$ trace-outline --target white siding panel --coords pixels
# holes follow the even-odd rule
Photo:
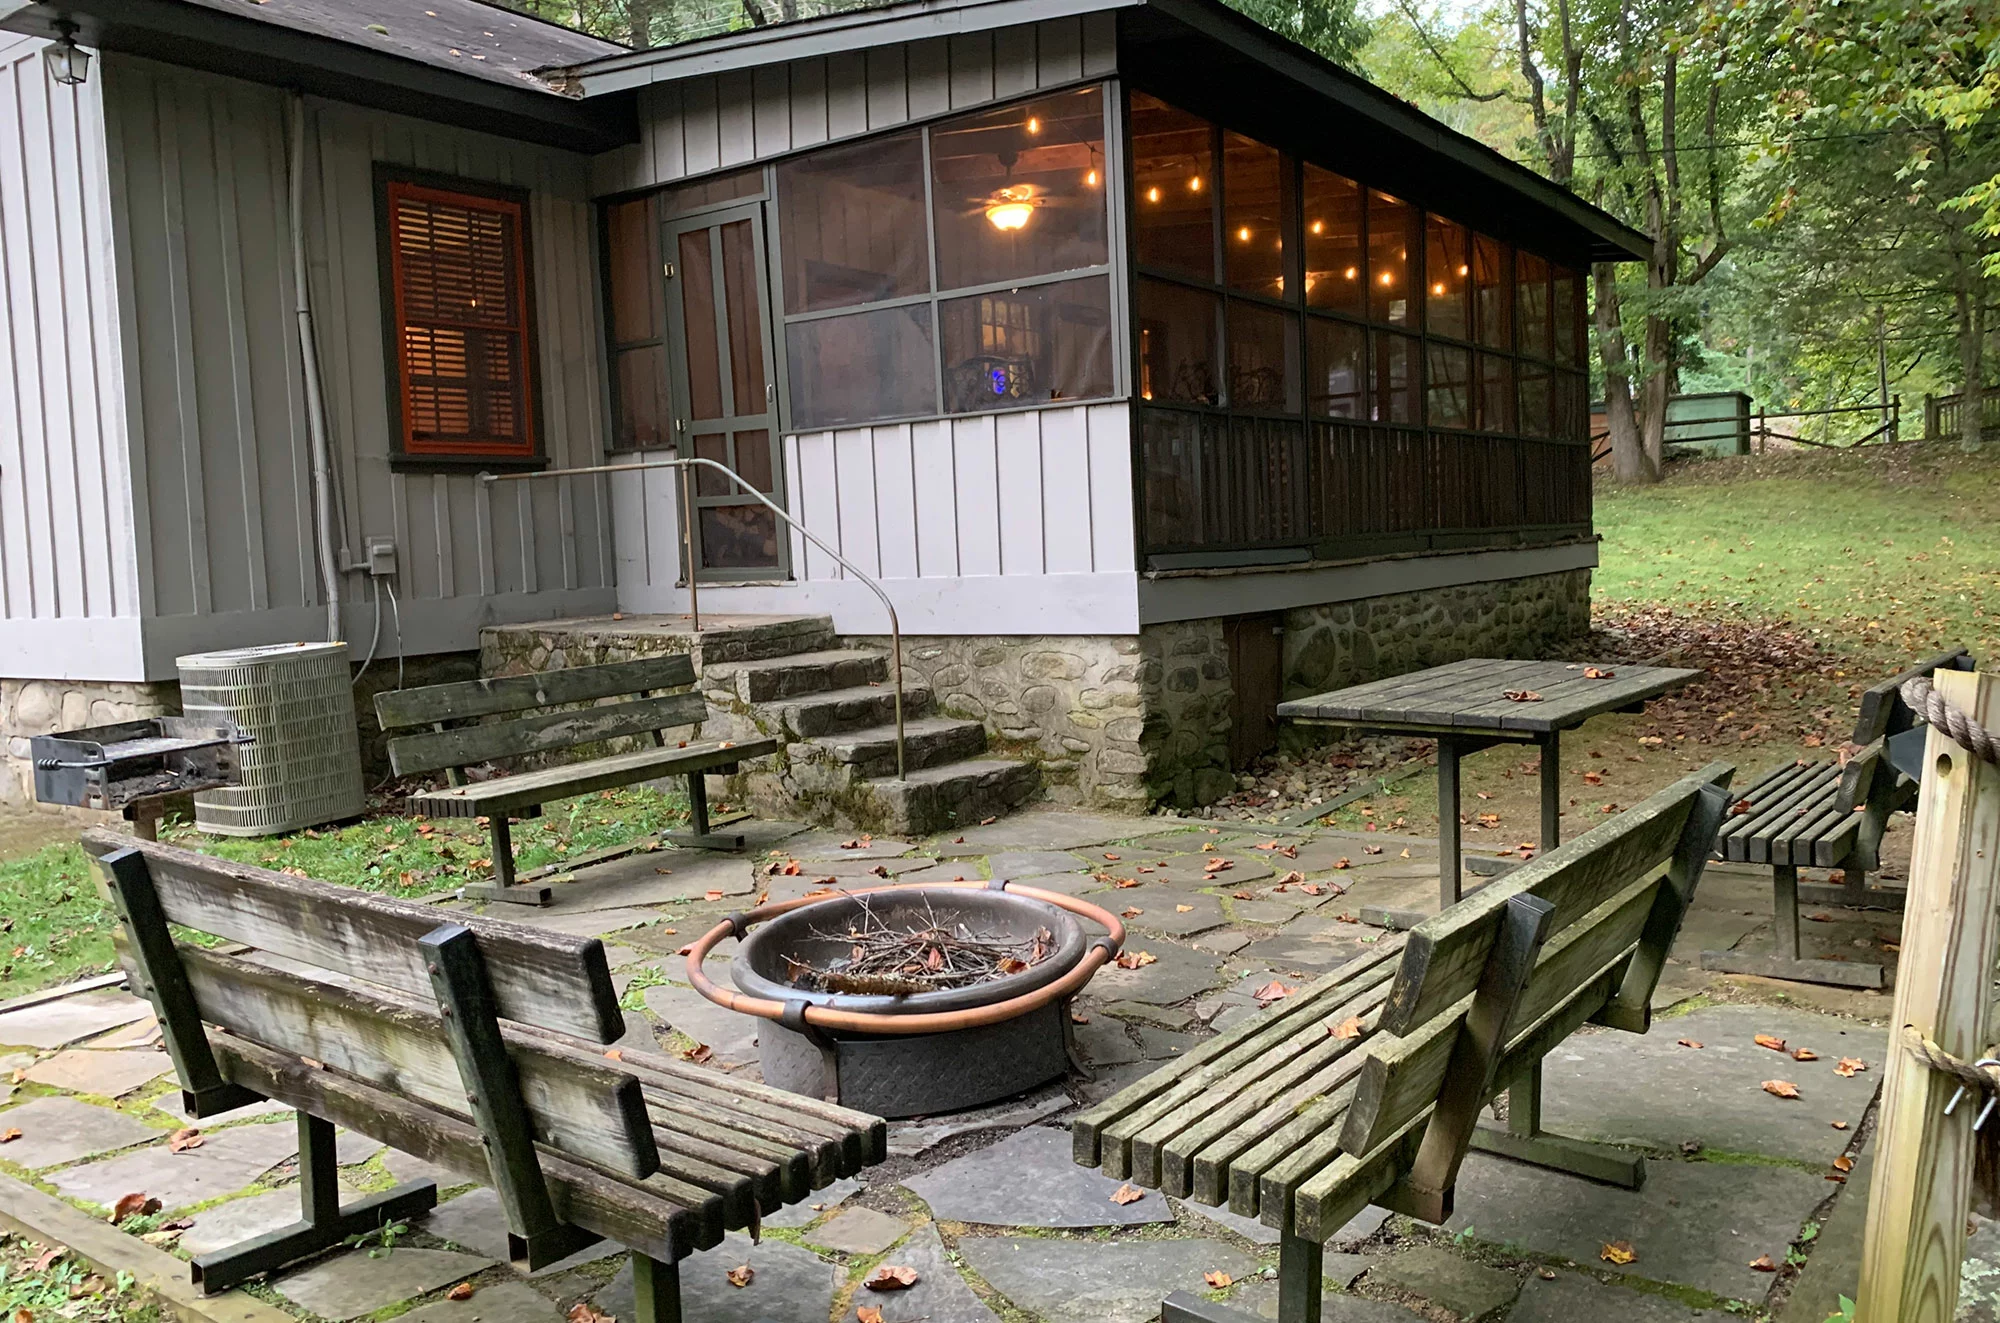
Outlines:
[[[913,464],[916,426],[894,425],[875,428],[872,435],[876,530],[883,578],[904,579],[920,577]]]
[[[963,576],[1001,575],[1000,484],[993,416],[955,419],[951,424],[955,473],[957,482],[960,571]]]
[[[1093,569],[1092,533],[1093,511],[1088,439],[1089,415],[1085,409],[1042,412],[1039,440],[1042,485],[1041,510],[1045,529],[1044,542],[1047,573],[1087,573]]]
[[[827,56],[825,60],[828,134],[830,139],[846,138],[867,132],[869,128],[869,93],[866,58],[859,52],[844,52]]]
[[[867,84],[867,127],[872,132],[906,123],[911,116],[905,45],[869,48],[866,53],[865,72]]]
[[[792,97],[786,65],[759,67],[754,73],[755,92],[753,105],[756,155],[761,158],[778,155],[790,150],[792,141]]]
[[[1092,503],[1092,557],[1095,570],[1135,572],[1138,566],[1134,522],[1135,483],[1132,468],[1132,419],[1129,407],[1121,403],[1088,406],[1087,415],[1087,441]]]
[[[1005,98],[1034,90],[1040,82],[1037,60],[1036,32],[1034,27],[1025,25],[997,30],[994,34],[994,77],[996,98]]]
[[[954,464],[953,423],[945,419],[912,424],[911,481],[919,576],[954,578],[961,574],[957,510],[959,497]]]
[[[644,88],[637,101],[643,139],[650,140],[655,179],[676,180],[687,175],[684,135],[682,126],[683,90],[678,84]]]
[[[909,44],[907,57],[908,113],[913,118],[927,118],[942,114],[951,108],[950,87],[950,52],[947,38],[934,38]]]
[[[1081,19],[1083,38],[1083,74],[1088,77],[1108,75],[1116,71],[1117,63],[1116,15],[1110,12],[1099,12],[1086,15]]]
[[[955,110],[984,104],[994,99],[993,63],[993,37],[988,31],[953,36],[949,39],[951,104]]]
[[[791,144],[794,149],[824,143],[828,138],[827,66],[824,59],[815,58],[792,62],[789,68]]]
[[[863,572],[881,578],[882,572],[880,550],[880,524],[876,500],[875,450],[872,428],[836,432],[833,437],[837,488],[835,492],[839,537],[835,544],[843,555]]]
[[[708,76],[691,80],[682,86],[682,132],[685,155],[685,173],[692,176],[716,170],[723,164],[716,77]]]
[[[1082,24],[1079,17],[1067,17],[1043,22],[1037,25],[1038,80],[1041,85],[1051,85],[1078,80],[1083,76]]]
[[[847,554],[841,540],[841,500],[835,440],[833,433],[818,433],[798,437],[794,443],[798,453],[798,485],[794,490],[794,517],[827,545]],[[841,577],[840,567],[817,548],[807,545],[804,557],[795,564],[795,576],[807,579],[829,579]]]
[[[754,120],[755,83],[751,71],[738,71],[718,75],[716,83],[719,147],[718,163],[725,167],[739,165],[758,158]]]
[[[1043,491],[1040,413],[1000,413],[995,420],[1001,573],[1037,575],[1047,572],[1044,542]]]

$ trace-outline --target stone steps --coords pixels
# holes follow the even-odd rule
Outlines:
[[[868,791],[882,818],[880,830],[900,834],[923,834],[972,825],[1010,812],[1034,798],[1041,789],[1040,771],[1034,764],[1000,759],[978,759],[913,771],[905,781],[885,780],[868,783]]]
[[[983,723],[938,716],[905,719],[903,746],[905,769],[912,771],[974,757],[986,751],[986,733]],[[892,778],[897,772],[896,731],[892,723],[805,740],[808,756],[826,756],[867,778]]]
[[[709,667],[703,669],[702,688],[709,692],[724,689],[745,704],[762,704],[793,697],[861,687],[888,680],[888,661],[884,654],[867,650],[834,648]]]
[[[784,734],[802,739],[895,722],[895,691],[888,680],[869,685],[821,692],[777,702],[765,710],[776,717]],[[906,722],[919,718],[929,709],[932,697],[930,690],[906,676],[904,696],[904,717]]]

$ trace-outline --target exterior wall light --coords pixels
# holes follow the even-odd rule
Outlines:
[[[58,25],[59,35],[53,43],[44,48],[43,55],[49,75],[59,84],[73,87],[86,82],[91,56],[89,52],[78,47],[74,42],[75,25],[65,22]]]

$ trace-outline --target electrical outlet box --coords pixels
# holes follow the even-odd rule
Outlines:
[[[397,548],[392,538],[377,537],[368,539],[366,546],[368,572],[372,578],[391,578],[397,575]]]

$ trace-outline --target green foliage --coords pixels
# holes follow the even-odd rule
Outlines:
[[[0,1001],[109,968],[113,959],[108,913],[98,894],[82,849],[73,844],[56,844],[0,864],[0,983]]]
[[[1348,64],[1367,39],[1368,28],[1358,13],[1358,0],[1228,0],[1231,7],[1278,33],[1337,63]]]
[[[1838,1298],[1839,1309],[1835,1313],[1828,1316],[1824,1323],[1854,1323],[1856,1307],[1855,1301],[1841,1294]]]
[[[31,1323],[62,1318],[73,1323],[159,1323],[159,1310],[135,1290],[131,1274],[120,1272],[110,1281],[73,1255],[63,1251],[38,1268],[37,1264],[49,1250],[33,1240],[0,1233],[0,1317]]]

